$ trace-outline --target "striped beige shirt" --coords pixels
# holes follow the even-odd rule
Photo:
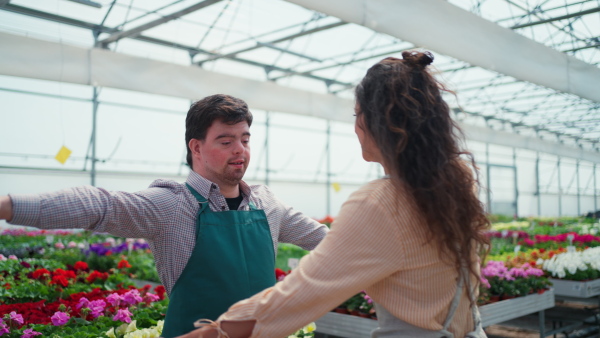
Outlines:
[[[394,198],[394,190],[390,179],[381,179],[369,183],[351,195],[342,207],[327,236],[310,254],[302,258],[298,267],[282,282],[248,299],[235,304],[218,320],[257,320],[252,337],[286,337],[304,325],[317,319],[355,294],[363,290],[396,317],[410,324],[429,330],[441,330],[457,287],[457,273],[452,266],[440,260],[437,249],[432,243],[428,242],[423,218],[406,194]],[[472,330],[474,325],[466,292],[464,292],[449,330],[459,337]]]

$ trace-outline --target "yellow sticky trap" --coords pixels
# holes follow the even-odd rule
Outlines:
[[[55,157],[56,160],[62,164],[66,164],[65,163],[70,156],[72,152],[70,149],[64,146],[62,146],[59,151]]]
[[[339,183],[335,182],[331,184],[333,185],[332,186],[335,192],[339,192],[341,189],[341,185]]]

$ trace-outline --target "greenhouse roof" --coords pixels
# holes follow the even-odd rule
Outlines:
[[[434,64],[444,80],[457,94],[458,99],[450,98],[456,115],[463,123],[557,142],[595,153],[600,151],[600,1],[548,0],[423,0],[417,1],[367,0],[290,0],[178,0],[174,1],[140,0],[45,0],[0,0],[0,30],[6,33],[22,35],[89,48],[94,46],[125,54],[182,65],[200,67],[205,70],[351,100],[354,87],[370,66],[385,56],[401,57],[402,50],[429,49],[435,54]]]

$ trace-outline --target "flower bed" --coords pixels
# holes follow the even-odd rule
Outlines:
[[[159,337],[162,330],[162,323],[168,302],[165,298],[165,291],[163,286],[157,286],[152,294],[149,285],[141,288],[131,286],[126,270],[130,263],[123,259],[118,266],[109,272],[101,272],[89,269],[87,263],[81,261],[71,265],[52,260],[36,259],[20,260],[14,257],[0,261],[0,281],[3,286],[0,290],[0,335],[8,337],[18,337],[27,338],[40,335],[44,337],[110,337],[114,338],[127,337],[134,337],[140,329],[154,334],[146,337]]]

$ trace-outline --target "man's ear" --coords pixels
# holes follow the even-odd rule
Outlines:
[[[201,141],[197,139],[191,139],[188,144],[189,147],[192,154],[192,157],[199,157],[200,155],[200,146],[201,148],[202,141]]]

